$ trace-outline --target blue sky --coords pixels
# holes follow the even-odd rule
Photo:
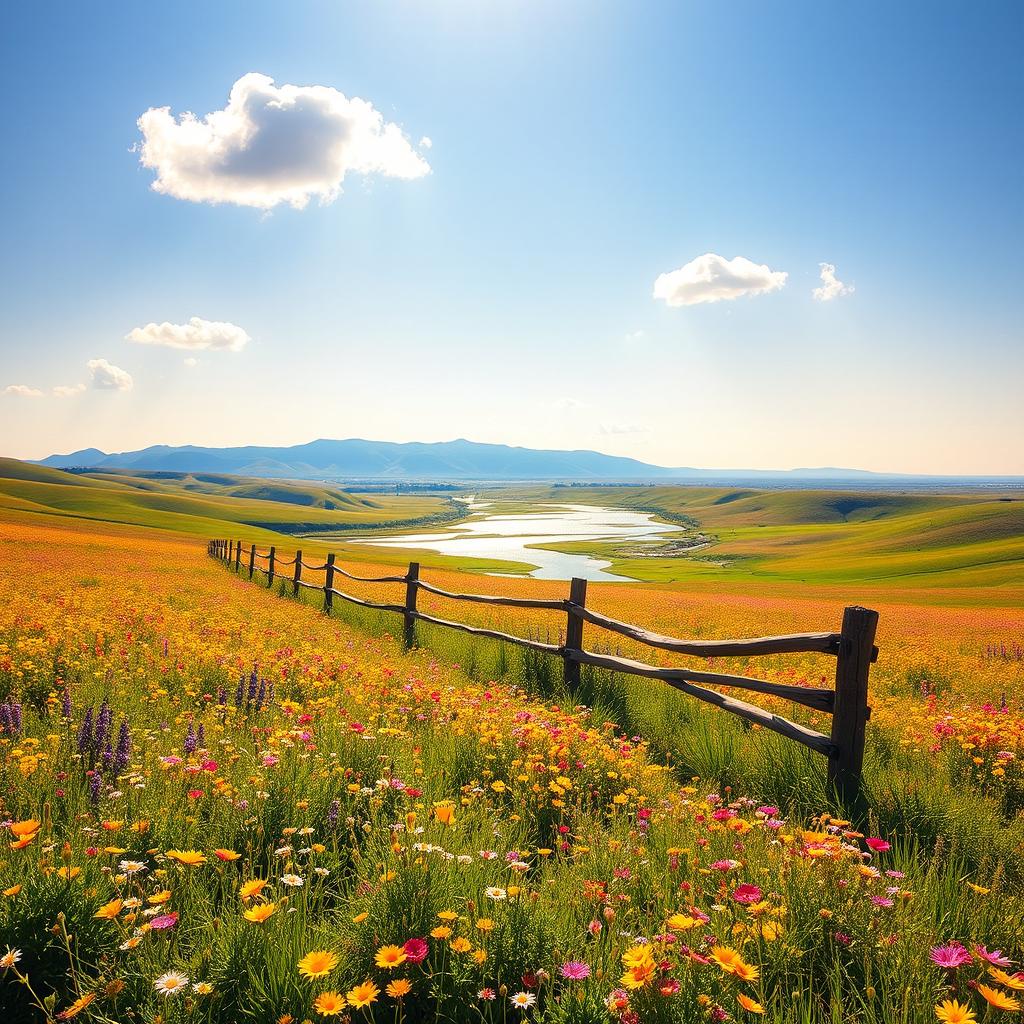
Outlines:
[[[0,244],[0,431],[3,453],[31,458],[92,445],[118,451],[154,443],[293,444],[321,436],[437,441],[457,437],[543,447],[591,447],[667,465],[781,468],[824,464],[919,472],[1024,473],[1024,323],[1020,268],[1024,8],[1018,4],[776,5],[736,3],[334,2],[24,5],[10,12],[2,49],[8,89],[2,120],[3,234]],[[153,107],[205,116],[226,107],[233,84],[252,71],[293,87],[321,86],[366,101],[406,136],[402,160],[429,163],[429,173],[348,171],[333,202],[239,206],[216,166],[203,181],[219,204],[152,190],[156,178],[194,175],[191,163],[143,167],[138,118]],[[699,288],[677,306],[654,296],[655,281],[709,254],[786,276],[782,286],[704,302]],[[238,328],[247,339],[238,351],[126,341],[150,324],[188,325],[193,317]],[[853,292],[816,300],[822,262]]]

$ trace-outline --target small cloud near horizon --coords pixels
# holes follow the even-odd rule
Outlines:
[[[251,339],[245,330],[229,322],[208,321],[198,317],[193,317],[185,324],[173,324],[167,321],[160,324],[152,322],[142,327],[136,327],[125,336],[125,340],[140,344],[187,350],[215,350],[240,352]]]
[[[759,265],[744,257],[737,256],[730,260],[713,253],[705,253],[676,270],[659,275],[654,284],[653,297],[664,301],[670,308],[734,300],[741,297],[762,295],[784,288],[788,272],[771,270],[767,265]]]
[[[814,288],[812,294],[815,299],[822,302],[831,301],[837,298],[852,294],[855,290],[854,285],[846,285],[836,277],[836,266],[829,263],[820,263],[820,279],[823,283],[820,287]]]
[[[227,203],[267,210],[283,202],[302,210],[314,196],[324,205],[336,199],[348,172],[409,180],[427,175],[431,168],[397,123],[390,122],[368,101],[325,86],[275,85],[272,77],[248,72],[233,84],[226,107],[201,118],[187,111],[175,118],[169,106],[148,109],[136,121],[144,139],[138,149],[141,165],[158,173],[151,189],[178,199],[215,204]],[[430,138],[422,137],[421,148],[430,149]]]
[[[31,398],[43,397],[43,393],[41,390],[25,384],[11,384],[4,388],[4,393],[18,397]]]
[[[86,365],[91,373],[92,387],[97,390],[116,391],[131,391],[134,385],[133,379],[128,372],[112,364],[104,358],[97,358],[88,361]]]
[[[54,397],[63,398],[72,397],[84,392],[86,388],[86,384],[81,383],[74,385],[57,385],[52,388],[52,393]]]
[[[573,397],[566,396],[557,399],[551,403],[551,408],[557,411],[570,412],[578,411],[590,408],[589,403]]]
[[[599,430],[602,435],[621,435],[649,433],[651,428],[639,424],[629,423],[601,423]]]

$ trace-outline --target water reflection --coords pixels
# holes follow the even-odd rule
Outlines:
[[[446,555],[524,562],[537,566],[529,575],[541,579],[568,579],[575,576],[593,581],[620,582],[630,578],[605,572],[611,562],[586,555],[531,548],[533,544],[588,540],[648,540],[679,531],[681,527],[656,522],[650,513],[570,504],[543,504],[540,512],[508,514],[486,512],[492,503],[470,501],[470,510],[479,514],[447,531],[398,535],[351,542],[383,547],[419,548]]]

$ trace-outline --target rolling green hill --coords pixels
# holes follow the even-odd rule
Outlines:
[[[659,545],[574,543],[549,545],[564,551],[587,552],[613,561],[610,571],[657,582],[718,579],[734,581],[749,579],[817,583],[892,582],[919,587],[1024,587],[1024,494],[921,494],[803,490],[788,491],[668,486],[664,487],[541,488],[500,492],[504,498],[567,502],[641,509],[688,526],[691,538],[702,542],[686,555],[659,556]]]
[[[74,475],[88,479],[121,483],[141,490],[207,494],[219,497],[248,498],[329,510],[378,509],[384,507],[379,499],[353,495],[334,486],[303,482],[299,483],[232,476],[223,474],[112,470],[98,471],[76,471]]]
[[[230,535],[238,525],[248,526],[247,535],[272,537],[277,535],[349,530],[358,527],[373,528],[450,517],[453,508],[445,499],[430,496],[378,495],[363,498],[334,488],[311,484],[270,483],[229,476],[174,474],[70,473],[9,459],[0,459],[0,507],[22,512],[74,517],[159,528],[205,537]]]

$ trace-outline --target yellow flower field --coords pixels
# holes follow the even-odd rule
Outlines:
[[[938,824],[906,798],[854,823],[833,807],[768,801],[769,786],[746,790],[680,771],[686,749],[669,759],[647,738],[559,693],[523,690],[513,678],[487,679],[427,648],[406,652],[388,635],[368,635],[229,573],[192,539],[97,524],[3,523],[0,579],[0,1021],[211,1021],[396,1020],[614,1022],[744,1020],[875,1022],[984,1019],[1017,1012],[1024,987],[1020,856],[955,847],[950,819]],[[1019,612],[893,607],[884,613],[871,748],[925,793],[936,766],[965,773],[967,799],[990,815],[1005,814],[1019,772],[1021,667],[997,647],[1021,635]],[[640,608],[637,588],[594,587],[595,608],[678,635],[725,635],[833,625],[837,607],[822,596],[765,598],[653,589],[658,599]],[[559,585],[438,573],[431,578],[452,589],[543,593]],[[808,661],[766,666],[771,676],[816,679],[822,667]],[[557,632],[558,623],[524,617],[503,626]],[[1007,691],[1006,709],[984,695],[1001,683]]]

